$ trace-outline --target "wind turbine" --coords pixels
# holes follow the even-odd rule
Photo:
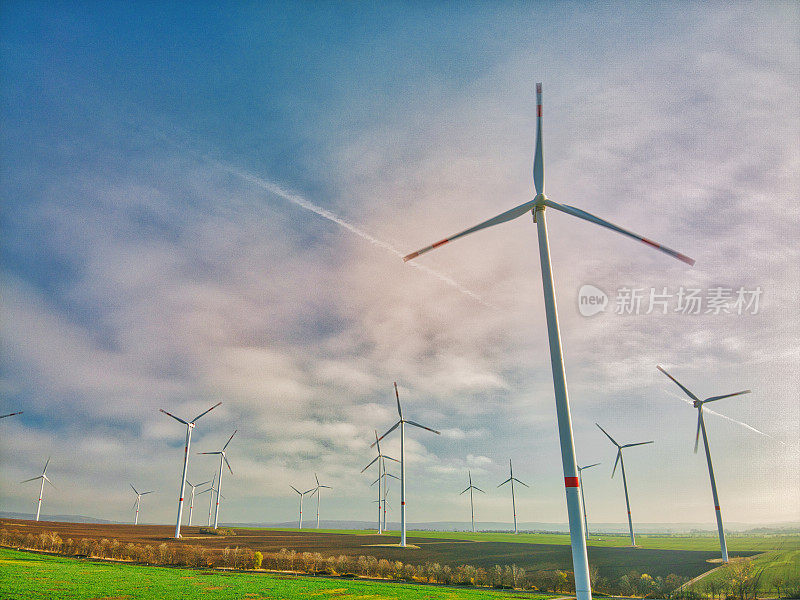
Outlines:
[[[378,497],[377,501],[378,505],[378,534],[382,534],[381,517],[381,498],[382,494],[381,485],[381,481],[385,472],[385,463],[384,459],[388,459],[397,462],[397,460],[387,455],[382,454],[381,451],[377,434],[375,430],[375,435],[378,455],[370,463],[361,470],[361,474],[368,469],[373,464],[378,460],[378,479],[376,480],[378,483]]]
[[[400,427],[400,443],[401,457],[400,461],[401,477],[401,536],[400,547],[406,547],[406,521],[405,482],[404,444],[405,432],[405,423],[434,433],[440,436],[440,432],[417,423],[403,418],[399,397],[398,387],[395,381],[394,386],[396,396],[398,413],[400,418],[392,427],[372,444],[371,447],[375,445],[398,427]]]
[[[604,227],[644,243],[690,265],[694,264],[694,260],[680,253],[577,208],[550,200],[544,193],[544,165],[543,161],[541,84],[537,82],[537,122],[536,145],[533,168],[533,177],[536,195],[533,199],[466,230],[405,256],[405,262],[454,240],[488,227],[509,221],[531,212],[537,227],[545,307],[554,384],[556,407],[570,531],[577,600],[589,600],[591,596],[588,562],[578,490],[579,480],[576,463],[572,428],[557,311],[545,215],[548,207]]]
[[[23,411],[16,411],[18,412],[14,412],[3,415],[0,415],[0,419],[13,416],[16,415],[23,414]]]
[[[138,519],[140,507],[140,501],[142,496],[148,494],[153,493],[153,491],[148,491],[139,493],[133,485],[129,484],[133,490],[137,497],[132,508],[136,507],[135,508],[135,516],[134,525],[138,525]]]
[[[325,485],[321,485],[318,478],[315,472],[316,487],[311,490],[309,490],[313,496],[315,493],[317,497],[317,512],[316,516],[317,520],[316,528],[319,529],[320,525],[320,488],[334,489],[332,487]]]
[[[513,468],[511,459],[509,459],[510,477],[506,480],[497,486],[498,488],[507,483],[511,483],[512,504],[514,523],[514,534],[518,534],[517,523],[517,517],[515,505],[515,501],[514,482],[520,483],[526,487],[530,487],[528,485],[513,476]]]
[[[35,521],[39,521],[41,507],[44,487],[44,482],[47,481],[51,486],[55,487],[50,480],[46,475],[46,471],[50,461],[50,457],[48,457],[42,473],[41,475],[21,482],[19,483],[24,483],[40,479],[42,480],[38,499],[36,515]]]
[[[210,498],[208,515],[207,520],[207,526],[210,527],[211,523],[211,518],[213,507],[214,493],[219,491],[215,488],[216,477],[215,473],[210,486],[210,487],[198,493],[199,496],[205,493],[210,493],[209,499]],[[225,498],[223,494],[221,498]]]
[[[581,492],[581,503],[583,507],[584,523],[585,527],[585,531],[587,542],[589,537],[588,520],[586,514],[586,508],[582,480],[582,470],[597,466],[602,463],[595,463],[581,467],[582,466],[577,467],[579,479],[579,485]]]
[[[622,450],[625,448],[654,443],[652,441],[632,443],[621,445],[616,442],[600,425],[596,423],[597,427],[601,430],[618,449],[614,466],[611,477],[613,478],[617,467],[617,463],[621,465],[624,489],[628,516],[631,546],[635,546],[635,539],[630,507],[623,456]]]
[[[191,488],[190,506],[189,511],[187,526],[191,526],[193,510],[193,504],[195,496],[195,491],[197,487],[204,485],[211,482],[210,480],[197,484],[191,484],[187,479],[187,483]]]
[[[459,494],[462,495],[468,491],[470,492],[471,516],[472,528],[472,532],[475,533],[474,509],[473,498],[473,489],[478,491],[482,493],[486,493],[483,490],[472,484],[471,473],[468,469],[469,481],[469,486]]]
[[[219,402],[188,422],[160,408],[159,411],[186,425],[186,435],[184,455],[184,461],[179,495],[176,528],[174,538],[180,538],[180,531],[183,505],[184,501],[184,494],[188,462],[189,450],[192,432],[195,427],[195,422],[200,418],[223,403]]]
[[[302,529],[302,514],[303,496],[310,493],[313,493],[313,489],[301,492],[295,487],[290,485],[290,486],[299,496],[299,516],[298,529]]]
[[[386,531],[386,523],[387,501],[388,493],[389,493],[387,476],[393,478],[399,481],[401,479],[396,476],[386,471],[384,464],[383,470],[383,474],[378,477],[371,485],[371,486],[376,484],[383,480],[383,485],[384,489],[383,494],[383,530]]]
[[[698,417],[697,428],[694,452],[697,453],[700,433],[702,432],[709,473],[717,523],[722,556],[722,562],[728,563],[728,557],[727,546],[723,526],[720,506],[707,437],[702,410],[705,403],[739,395],[751,393],[751,390],[746,390],[734,393],[711,397],[701,400],[673,377],[663,368],[657,364],[657,368],[681,388],[693,401],[693,405],[698,411]]]
[[[209,452],[203,452],[198,454],[211,455],[220,455],[220,462],[218,476],[218,482],[216,490],[217,499],[214,514],[214,529],[218,529],[218,516],[222,485],[223,461],[228,468],[232,475],[233,473],[232,469],[226,457],[226,449],[238,430],[235,430],[223,447],[221,451]]]

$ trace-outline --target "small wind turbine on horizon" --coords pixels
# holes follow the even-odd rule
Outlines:
[[[653,441],[640,442],[621,445],[616,442],[597,422],[596,425],[609,439],[617,448],[617,453],[615,462],[611,477],[613,478],[618,464],[620,464],[622,473],[624,490],[628,517],[631,546],[635,546],[635,539],[630,506],[626,477],[623,454],[622,450],[625,448],[648,444],[652,444]]]
[[[195,422],[212,410],[223,403],[219,402],[188,422],[162,409],[158,409],[163,413],[178,421],[186,426],[186,434],[184,454],[184,459],[178,505],[178,509],[175,533],[173,538],[180,539],[180,533],[184,495],[187,472],[189,451],[192,432],[195,427]]]
[[[376,430],[374,430],[377,448],[377,456],[367,465],[360,471],[363,473],[373,464],[378,460],[378,479],[376,480],[378,484],[378,497],[377,501],[378,505],[378,534],[382,534],[381,515],[381,502],[382,494],[381,483],[382,479],[385,480],[384,476],[386,472],[385,469],[385,458],[396,462],[400,462],[387,455],[382,454]]]
[[[132,484],[129,484],[133,490],[137,497],[132,507],[135,508],[135,516],[134,525],[138,525],[138,518],[140,510],[140,501],[142,496],[148,494],[153,493],[153,490],[140,493],[136,489]]]
[[[580,499],[578,492],[579,480],[575,455],[574,443],[555,294],[555,287],[551,266],[549,243],[545,216],[547,207],[601,226],[634,239],[690,265],[694,264],[694,260],[671,249],[577,208],[550,200],[544,193],[544,173],[542,131],[542,106],[541,83],[536,84],[537,105],[537,120],[536,145],[533,166],[533,178],[536,195],[533,199],[470,228],[405,256],[402,260],[407,261],[459,238],[489,227],[503,223],[531,213],[537,226],[543,290],[553,376],[557,418],[570,529],[575,585],[577,600],[591,600],[591,587]]]
[[[471,471],[468,470],[469,486],[459,494],[462,495],[468,491],[470,492],[471,518],[472,528],[472,532],[475,533],[474,505],[473,502],[473,491],[471,490],[476,490],[482,493],[486,493],[483,490],[472,484],[471,475]]]
[[[509,458],[510,477],[506,480],[497,486],[498,488],[507,483],[511,483],[512,506],[513,512],[514,534],[518,534],[517,521],[517,517],[515,503],[515,499],[514,482],[520,483],[526,487],[530,487],[528,485],[513,476],[513,471],[512,460]]]
[[[302,529],[303,499],[304,495],[311,493],[313,493],[313,489],[301,492],[296,488],[291,485],[290,486],[299,496],[299,512],[298,529]]]
[[[400,480],[401,486],[401,536],[400,547],[406,547],[406,512],[405,489],[405,468],[404,453],[405,423],[434,433],[440,436],[440,432],[412,421],[403,418],[399,397],[398,387],[396,382],[394,382],[394,388],[396,397],[398,413],[400,418],[392,427],[372,444],[371,447],[375,446],[379,441],[400,426],[400,451],[401,457],[400,462],[401,476]]]
[[[233,475],[233,472],[226,456],[226,450],[231,441],[236,434],[238,430],[235,430],[223,447],[221,451],[207,452],[202,452],[197,454],[210,455],[220,455],[220,460],[216,492],[216,503],[214,513],[214,529],[218,529],[218,520],[220,500],[221,494],[222,485],[223,461]]]
[[[751,393],[750,389],[724,395],[714,396],[701,400],[673,377],[663,368],[657,364],[658,369],[682,389],[687,396],[693,400],[693,405],[698,411],[698,416],[696,436],[694,451],[697,454],[700,434],[702,432],[712,492],[712,496],[714,504],[722,557],[722,561],[726,564],[729,560],[726,541],[724,531],[720,505],[717,490],[704,420],[702,411],[705,403],[719,400],[739,395]]]
[[[334,489],[330,486],[320,484],[316,472],[315,474],[316,486],[310,491],[312,495],[316,494],[317,498],[316,513],[316,528],[319,529],[320,527],[320,489],[325,488],[330,489]]]
[[[378,477],[371,485],[372,486],[379,482],[383,479],[383,485],[384,489],[383,494],[383,531],[386,531],[386,522],[387,502],[387,498],[389,493],[388,482],[388,476],[400,482],[400,478],[386,471],[384,464],[383,474]]]
[[[580,466],[577,467],[579,479],[579,483],[581,492],[581,502],[583,507],[583,511],[585,528],[586,539],[588,540],[589,538],[588,521],[587,517],[585,500],[584,495],[584,490],[582,480],[582,470],[590,468],[597,466],[602,463],[596,463],[588,465],[582,467]]]
[[[191,484],[187,479],[187,483],[191,489],[190,504],[188,518],[187,526],[191,526],[193,510],[193,505],[195,496],[195,492],[196,488],[211,482],[211,480],[205,481],[201,483],[197,484]]]
[[[42,480],[41,484],[40,491],[38,498],[36,515],[35,519],[38,523],[40,516],[40,511],[42,503],[44,484],[46,480],[51,486],[56,487],[50,480],[47,476],[46,473],[50,460],[50,457],[48,457],[42,473],[41,475],[21,482],[19,483],[24,483],[40,479]]]

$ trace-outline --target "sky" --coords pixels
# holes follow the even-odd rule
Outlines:
[[[555,201],[575,205],[685,253],[698,261],[694,268],[576,218],[548,210],[548,225],[578,463],[603,463],[583,475],[590,522],[625,522],[622,481],[610,477],[616,450],[594,423],[623,443],[653,440],[624,454],[635,522],[715,524],[705,459],[693,453],[696,413],[657,363],[702,398],[748,389],[753,393],[715,402],[706,420],[724,519],[756,525],[800,520],[800,315],[800,208],[800,57],[800,7],[795,3],[299,3],[7,2],[0,7],[0,307],[0,414],[23,409],[23,415],[0,420],[0,511],[33,512],[37,483],[18,483],[39,473],[50,455],[44,514],[78,514],[120,521],[133,519],[131,485],[156,491],[142,500],[142,521],[174,523],[185,429],[158,409],[189,419],[221,400],[223,404],[197,422],[192,451],[218,451],[235,429],[224,484],[223,522],[282,522],[296,517],[295,488],[312,488],[315,474],[333,489],[323,496],[322,519],[371,520],[374,474],[359,472],[375,455],[369,443],[397,420],[392,383],[397,380],[406,417],[442,431],[440,437],[416,428],[407,432],[408,520],[468,521],[467,473],[487,494],[475,496],[477,521],[511,521],[506,465],[531,487],[517,490],[520,521],[567,522],[535,227],[527,216],[456,242],[407,264],[401,256],[531,199],[536,82],[543,82],[546,194]],[[580,314],[579,291],[588,284],[606,293],[606,310],[591,316]],[[189,481],[211,479],[218,459],[191,454]],[[718,289],[759,301],[715,312],[710,299]],[[696,315],[681,311],[681,290],[695,290],[704,303]],[[390,519],[399,517],[399,488],[390,490]],[[400,441],[392,433],[383,449],[397,457]],[[634,291],[643,298],[638,311],[625,300]],[[650,306],[650,290],[664,301]]]

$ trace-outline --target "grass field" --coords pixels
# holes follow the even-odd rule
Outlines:
[[[331,598],[419,600],[496,600],[514,598],[540,599],[548,596],[518,592],[500,592],[421,585],[307,577],[258,573],[218,572],[112,563],[43,555],[4,549],[0,549],[0,598],[11,600],[96,600],[113,598],[117,600],[160,600],[164,598],[200,599],[212,596],[216,600],[248,600],[302,598]]]
[[[754,570],[759,571],[763,569],[759,583],[759,589],[763,591],[772,591],[776,589],[776,582],[780,582],[782,588],[788,582],[800,582],[800,548],[791,550],[782,550],[767,552],[754,557],[749,560]],[[732,571],[737,568],[737,564],[730,564],[715,570],[704,577],[691,587],[697,591],[702,592],[712,583],[718,586],[722,583],[732,579]]]
[[[570,539],[568,534],[523,533],[517,534],[510,533],[409,531],[408,535],[415,538],[420,538],[493,542],[539,544],[569,545]],[[637,547],[646,549],[700,551],[715,551],[719,549],[719,541],[716,534],[695,535],[636,534]],[[773,550],[785,550],[800,549],[800,534],[751,535],[747,534],[728,534],[726,538],[729,552],[763,552]],[[622,548],[629,547],[629,538],[627,534],[591,536],[588,545],[599,548]],[[307,529],[308,532],[360,535],[375,535],[375,530],[325,530]],[[297,529],[260,529],[264,531],[297,531]],[[390,531],[385,536],[399,539],[399,533]]]

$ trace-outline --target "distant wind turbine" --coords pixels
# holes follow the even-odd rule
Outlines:
[[[617,448],[617,453],[615,462],[611,477],[613,478],[618,464],[621,466],[625,496],[629,526],[631,546],[635,546],[635,539],[629,500],[623,454],[622,450],[625,448],[648,444],[652,444],[653,441],[640,442],[621,445],[616,442],[600,425],[596,423],[597,427],[602,431]]]
[[[199,496],[205,493],[209,493],[209,509],[207,519],[207,526],[210,527],[211,525],[211,519],[214,503],[214,494],[219,491],[215,488],[216,478],[216,474],[214,474],[209,488],[205,489],[198,493]],[[221,498],[226,498],[223,494]]]
[[[462,495],[468,491],[470,492],[471,518],[472,528],[472,532],[475,533],[474,505],[473,502],[473,491],[471,490],[476,490],[482,493],[486,493],[483,490],[472,484],[471,473],[468,469],[469,482],[469,486],[459,494]]]
[[[316,486],[310,491],[312,495],[316,494],[317,498],[316,515],[316,521],[317,519],[316,528],[319,529],[320,527],[320,489],[324,488],[329,489],[333,489],[332,487],[325,485],[321,485],[318,478],[316,472],[315,474]]]
[[[303,505],[303,499],[304,495],[308,494],[313,493],[314,489],[301,492],[295,487],[290,485],[290,486],[299,496],[299,512],[298,529],[302,529],[302,525],[303,519],[302,515],[303,513],[302,509]]]
[[[381,499],[382,495],[381,482],[385,473],[385,463],[384,459],[388,459],[396,462],[400,462],[387,455],[382,454],[381,451],[377,434],[375,430],[375,436],[377,448],[377,456],[367,465],[361,470],[361,474],[368,469],[373,464],[377,461],[378,475],[378,479],[376,480],[378,483],[378,501],[378,534],[382,534],[381,515]]]
[[[579,481],[581,493],[581,502],[583,507],[583,511],[585,528],[585,531],[587,542],[589,538],[588,522],[585,503],[584,494],[584,489],[582,481],[582,470],[597,466],[602,463],[595,463],[581,467],[582,466],[577,467],[578,471]]]
[[[47,468],[49,464],[50,457],[48,457],[42,473],[41,475],[21,482],[19,483],[24,483],[40,479],[42,480],[41,483],[40,492],[38,498],[36,515],[35,519],[38,523],[40,516],[40,511],[42,502],[44,485],[45,481],[55,488],[55,486],[46,475]]]
[[[195,492],[196,488],[211,482],[211,480],[205,481],[201,483],[197,484],[191,484],[187,479],[187,483],[191,489],[190,504],[188,518],[187,526],[191,526],[192,521],[193,507],[194,500],[195,496]]]
[[[541,84],[536,84],[537,120],[536,145],[533,166],[533,178],[536,195],[533,199],[468,229],[405,256],[405,262],[459,238],[489,227],[503,223],[531,213],[537,226],[542,279],[556,405],[556,409],[569,522],[570,526],[573,567],[577,600],[591,600],[591,589],[584,527],[578,490],[579,482],[576,462],[573,436],[556,303],[545,214],[547,207],[601,226],[641,242],[672,257],[693,266],[695,261],[687,256],[577,208],[550,200],[544,193],[544,165],[543,160]]]
[[[718,396],[714,396],[701,400],[673,377],[663,368],[657,364],[657,368],[681,388],[687,396],[693,400],[693,405],[698,411],[698,415],[697,428],[694,452],[697,453],[700,433],[702,432],[712,492],[712,496],[714,504],[723,563],[728,563],[728,554],[726,540],[724,532],[721,511],[706,432],[703,416],[703,407],[705,403],[719,400],[739,395],[751,393],[751,390],[747,390]]]
[[[511,483],[512,506],[513,512],[514,534],[518,534],[517,521],[517,517],[515,505],[515,499],[514,482],[520,483],[526,487],[530,487],[528,485],[513,476],[513,471],[512,460],[509,458],[510,477],[506,480],[497,486],[498,488],[507,483]]]
[[[133,490],[137,497],[132,507],[135,508],[135,516],[134,525],[138,525],[138,518],[140,510],[140,502],[142,496],[148,494],[153,493],[153,490],[139,493],[136,489],[132,484],[129,484]]]
[[[218,529],[218,517],[222,485],[223,461],[233,475],[233,472],[226,456],[226,449],[237,432],[239,430],[235,430],[223,447],[221,451],[209,452],[203,452],[198,454],[211,455],[220,455],[220,461],[217,481],[218,481],[216,492],[217,498],[214,513],[214,529]]]
[[[219,402],[188,422],[162,409],[159,411],[186,425],[186,434],[184,454],[184,459],[178,505],[178,509],[175,533],[174,536],[176,539],[180,537],[181,522],[188,463],[188,458],[192,432],[195,427],[195,422],[212,410],[223,403]]]
[[[406,547],[406,513],[405,490],[405,466],[404,455],[405,423],[434,433],[440,436],[440,432],[412,421],[403,418],[399,397],[398,387],[396,382],[394,382],[394,387],[400,420],[396,423],[385,433],[372,444],[371,447],[375,445],[398,427],[400,427],[400,443],[401,457],[400,461],[401,475],[401,536],[400,547]]]

